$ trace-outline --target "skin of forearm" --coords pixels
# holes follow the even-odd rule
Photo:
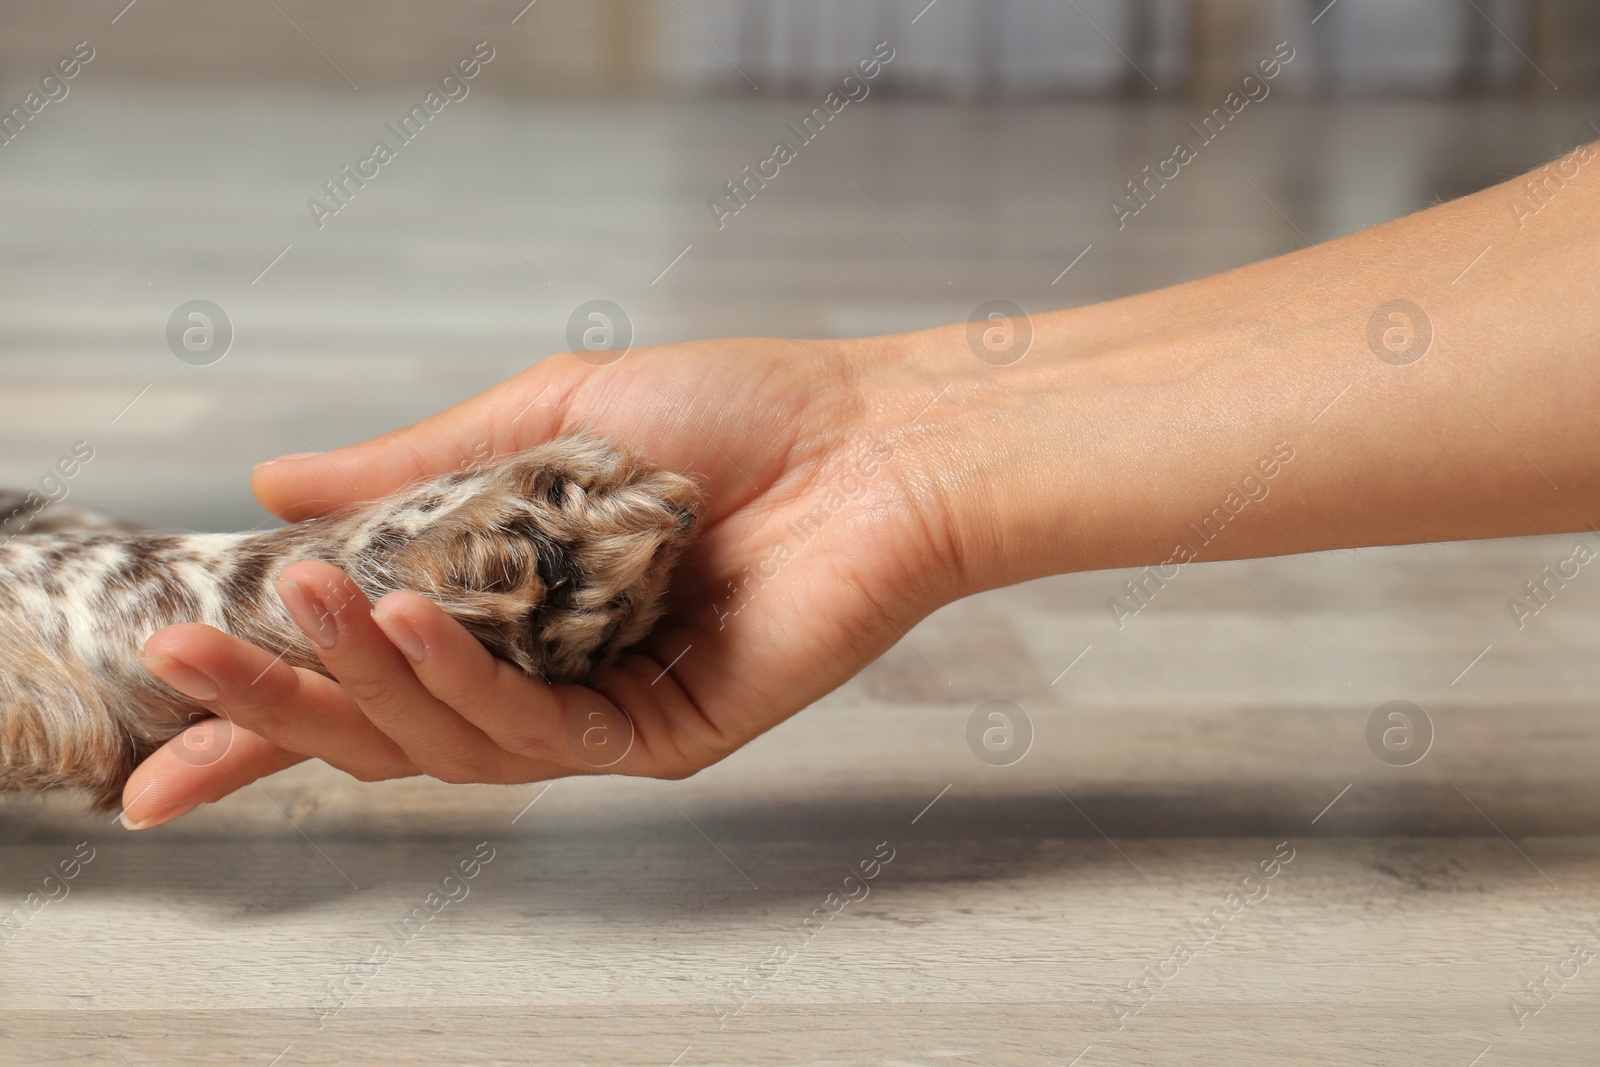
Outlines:
[[[964,324],[872,342],[862,361],[862,390],[875,433],[898,438],[909,492],[942,519],[929,524],[962,593],[1065,571],[1276,555],[1325,549],[1587,530],[1600,520],[1600,151],[1588,147],[1533,199],[1525,177],[1348,237],[1195,282],[1099,305],[1033,316],[1034,346],[1016,365],[992,368],[972,356]],[[1398,299],[1420,308],[1433,334],[1425,356],[1404,364],[1418,349],[1382,360],[1368,341],[1377,309]],[[1383,318],[1378,328],[1414,326],[1409,320]],[[939,398],[908,426],[921,399]],[[1419,334],[1395,334],[1402,349]]]

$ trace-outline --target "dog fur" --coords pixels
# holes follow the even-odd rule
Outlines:
[[[327,673],[312,646],[284,610],[271,585],[289,563],[315,558],[342,568],[372,601],[396,589],[414,590],[435,600],[498,656],[545,680],[586,682],[647,633],[662,612],[671,569],[691,540],[700,493],[686,477],[658,471],[594,438],[567,436],[495,464],[461,470],[341,513],[262,533],[191,535],[145,532],[74,509],[47,509],[25,532],[0,546],[0,790],[87,789],[101,807],[112,807],[133,767],[207,711],[152,677],[138,662],[142,644],[155,630],[179,622],[204,622],[274,652],[292,665]]]

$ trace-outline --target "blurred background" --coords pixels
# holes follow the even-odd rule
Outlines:
[[[107,57],[103,70],[120,78],[168,84],[288,83],[330,75],[314,52],[294,57],[271,46],[300,32],[361,86],[401,88],[434,72],[440,41],[474,28],[503,29],[514,17],[525,30],[502,43],[507,60],[496,81],[496,90],[540,93],[741,92],[757,82],[762,91],[782,93],[826,86],[857,59],[862,43],[895,38],[916,22],[917,47],[882,80],[884,92],[950,99],[1025,97],[1100,99],[1198,91],[1225,85],[1280,39],[1303,41],[1305,56],[1284,86],[1292,95],[1522,94],[1549,80],[1572,92],[1593,89],[1600,74],[1594,43],[1600,12],[1583,0],[1127,0],[805,0],[541,0],[473,0],[447,5],[417,0],[357,0],[336,4],[281,0],[274,4],[210,4],[141,0],[144,9],[121,30],[122,53]],[[10,74],[21,74],[60,30],[76,21],[87,28],[117,4],[9,0],[3,6],[9,30],[0,52]],[[220,46],[244,31],[253,47]]]
[[[63,422],[114,445],[79,487],[111,507],[160,525],[230,527],[262,521],[243,486],[244,467],[263,456],[360,439],[470,394],[566,343],[566,321],[586,299],[609,299],[626,310],[640,344],[727,334],[840,335],[909,329],[958,318],[997,295],[1038,310],[1154,288],[1360,228],[1519,173],[1593,133],[1585,103],[1600,81],[1600,9],[1579,0],[509,0],[203,4],[178,0],[3,0],[0,41],[0,222],[6,235],[0,332],[14,390],[1,422],[0,477],[24,481],[54,458],[35,432]],[[718,214],[732,180],[765,157],[881,41],[893,55],[844,113],[736,220]],[[1135,176],[1239,92],[1263,94],[1148,213],[1118,229],[1113,203]],[[197,368],[171,358],[164,325],[181,304],[211,300],[236,330],[221,362]],[[412,140],[389,133],[480,41],[493,57]],[[390,139],[399,155],[368,183],[340,175]],[[93,57],[49,94],[39,83],[80,44]],[[1243,83],[1281,48],[1274,79]],[[1081,270],[1061,272],[1092,244]]]
[[[152,834],[116,833],[68,799],[0,799],[0,916],[81,839],[102,850],[72,893],[3,947],[0,1062],[883,1063],[1155,1063],[1590,1064],[1599,1035],[1589,974],[1566,978],[1575,943],[1600,945],[1600,759],[1600,583],[1584,572],[1531,619],[1509,606],[1589,534],[1195,565],[1125,628],[1107,608],[1132,574],[1072,574],[951,604],[853,682],[718,766],[676,784],[594,778],[505,790],[409,781],[363,787],[319,766],[298,767]],[[1178,283],[1367,227],[1520,174],[1600,135],[1600,4],[1585,0],[905,0],[0,0],[0,483],[29,487],[80,439],[96,449],[71,498],[164,527],[243,530],[270,522],[247,491],[253,462],[357,441],[427,415],[559,351],[587,301],[614,303],[641,345],[714,336],[859,336],[959,321],[996,298],[1039,313]],[[478,840],[501,847],[490,874],[323,1027],[310,1011]],[[1299,851],[1285,875],[1123,1028],[1111,1006],[1285,839]],[[756,970],[852,867],[886,838],[900,851],[873,891],[774,975]],[[769,183],[732,201],[727,184],[771,154],[882,41],[894,57]],[[1135,218],[1118,220],[1127,185],[1239,92],[1251,100]],[[971,742],[973,716],[999,699],[1028,743],[998,755]],[[1413,731],[1399,753],[1381,741],[1399,699]],[[382,139],[395,156],[361,184],[347,177]],[[209,317],[197,349],[179,342],[195,307]],[[478,70],[441,91],[441,78],[476,54]]]
[[[1584,102],[1600,82],[1600,8],[1580,0],[524,0],[196,3],[183,0],[4,0],[0,5],[1,190],[0,337],[13,388],[0,419],[0,476],[25,483],[59,451],[46,425],[116,444],[77,488],[113,508],[158,525],[235,527],[262,521],[243,486],[249,461],[360,439],[470,394],[566,343],[566,320],[584,300],[606,298],[626,309],[640,344],[728,334],[836,335],[896,331],[959,318],[997,294],[1037,310],[1153,288],[1360,228],[1514,175],[1592,134]],[[1289,57],[1208,157],[1130,227],[1111,227],[1124,185],[1216,109],[1281,46]],[[894,54],[844,114],[736,221],[717,215],[731,181],[815,108],[880,41]],[[164,325],[181,304],[209,299],[237,330],[222,361],[196,368],[170,358]],[[387,132],[482,41],[494,57],[409,144]],[[387,137],[401,155],[361,188],[340,175]],[[92,58],[48,95],[39,84],[81,42]],[[337,178],[352,201],[334,217],[329,192]],[[1266,209],[1245,176],[1287,212]],[[1060,272],[1091,244],[1083,269]]]

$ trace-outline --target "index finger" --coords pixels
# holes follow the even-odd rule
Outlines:
[[[202,803],[211,803],[263,777],[304,761],[307,757],[283,749],[256,734],[225,719],[211,718],[196,723],[153,753],[134,770],[124,788],[121,821],[127,829],[141,829],[174,820]]]

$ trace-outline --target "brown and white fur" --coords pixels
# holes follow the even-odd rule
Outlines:
[[[342,568],[372,601],[395,589],[411,589],[434,599],[497,655],[546,680],[586,681],[644,636],[661,613],[670,570],[692,538],[699,491],[688,478],[658,471],[589,437],[572,435],[491,465],[458,471],[339,514],[261,533],[191,535],[147,532],[64,507],[47,508],[23,533],[0,545],[0,791],[82,787],[110,807],[136,764],[206,711],[149,675],[138,662],[141,645],[153,631],[178,622],[204,622],[278,654],[289,664],[326,673],[311,644],[287,615],[272,586],[289,563],[314,558]],[[0,493],[0,515],[21,501]]]

